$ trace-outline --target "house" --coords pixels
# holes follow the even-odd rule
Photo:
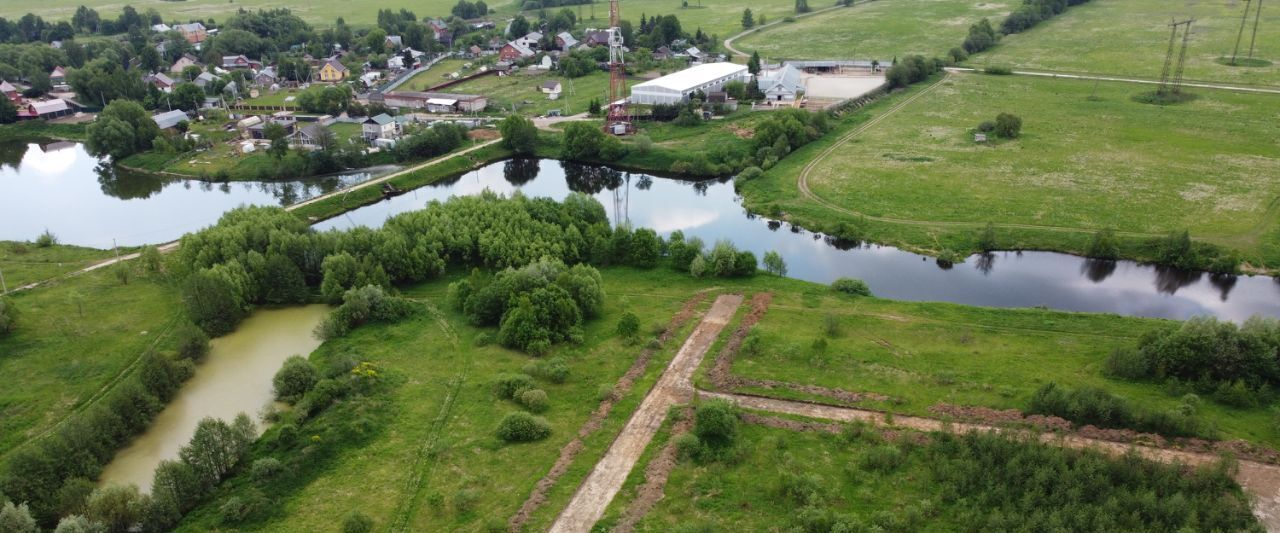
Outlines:
[[[388,35],[384,41],[384,47],[390,51],[397,51],[402,49],[403,43],[402,37],[397,35]]]
[[[590,47],[605,46],[609,46],[609,31],[600,30],[598,31],[588,31],[585,35],[583,41],[586,46]]]
[[[579,41],[566,31],[556,35],[555,40],[555,45],[563,51],[568,52],[573,47],[577,45]]]
[[[529,49],[535,49],[538,47],[538,43],[542,40],[543,34],[536,31],[532,31],[527,34],[514,40],[513,42],[518,43]]]
[[[449,30],[448,25],[443,19],[434,19],[427,22],[428,27],[432,32],[435,40],[448,47],[452,45],[453,39],[453,33]]]
[[[549,80],[543,82],[540,86],[541,93],[548,95],[549,99],[554,100],[558,99],[562,90],[562,85],[560,81],[556,80]]]
[[[171,93],[176,83],[176,82],[168,76],[162,73],[155,73],[143,77],[144,83],[148,84],[165,93]]]
[[[673,57],[673,53],[668,46],[662,46],[652,52],[652,58],[656,61],[661,61],[669,59]]]
[[[794,101],[800,93],[804,91],[804,86],[800,70],[790,64],[785,64],[780,68],[765,72],[761,72],[757,77],[757,85],[768,101]]]
[[[455,112],[481,112],[487,107],[487,97],[479,95],[402,91],[393,91],[385,93],[374,93],[369,96],[369,102],[382,104],[391,108],[418,109],[424,109],[430,112],[446,113]]]
[[[470,24],[471,28],[474,30],[496,29],[496,24],[491,21],[486,20],[484,21],[474,22]]]
[[[367,72],[361,75],[360,78],[361,83],[366,87],[373,87],[376,83],[381,77],[381,72],[375,71],[370,71],[372,72]]]
[[[53,99],[42,101],[29,101],[26,110],[19,115],[25,118],[33,118],[50,119],[65,116],[73,113],[74,111],[65,100],[59,99]]]
[[[363,137],[366,141],[373,142],[378,139],[394,139],[398,134],[398,124],[394,118],[384,113],[367,119],[362,125]]]
[[[325,126],[319,123],[314,123],[298,131],[295,137],[295,143],[305,147],[315,148],[319,147],[320,141],[326,130]]]
[[[1,94],[12,102],[17,103],[21,100],[21,95],[17,88],[8,82],[9,81],[0,80],[0,94]]]
[[[349,73],[349,69],[339,61],[331,58],[324,61],[319,70],[318,76],[321,81],[326,82],[339,82],[345,79]]]
[[[203,89],[218,79],[211,73],[207,72],[203,72],[192,81],[197,86]]]
[[[66,85],[66,70],[61,66],[56,66],[49,75],[50,81],[54,86]]]
[[[173,74],[181,74],[186,68],[194,66],[203,68],[202,64],[197,57],[191,54],[187,53],[175,61],[173,65],[170,67],[169,72]]]
[[[397,55],[393,55],[387,58],[387,69],[395,71],[402,70],[405,68],[403,56]]]
[[[696,47],[691,47],[685,51],[684,55],[689,58],[696,63],[703,62],[707,58],[707,54]]]
[[[652,80],[632,86],[630,100],[634,104],[652,105],[659,104],[676,104],[687,100],[696,92],[708,93],[720,90],[731,81],[748,81],[750,76],[745,65],[723,62],[698,65]]]
[[[270,87],[278,83],[278,76],[275,67],[269,66],[260,70],[254,78],[254,84],[263,87]]]
[[[204,25],[198,22],[186,24],[180,24],[173,28],[181,33],[186,40],[192,44],[198,44],[204,42],[207,38],[208,32]]]
[[[525,58],[533,57],[536,52],[516,41],[512,41],[503,46],[499,53],[499,58],[504,61],[516,61]]]
[[[153,120],[161,130],[166,130],[174,128],[180,123],[189,120],[188,114],[181,110],[174,110],[152,116]]]
[[[266,127],[270,124],[277,124],[284,128],[286,137],[293,135],[296,129],[296,122],[294,119],[285,117],[274,117],[264,121],[258,122],[249,126],[246,128],[251,138],[261,140],[267,138],[265,133]]]
[[[158,33],[166,33],[174,29],[167,24],[159,23],[161,24],[156,24],[151,27],[152,31]]]
[[[241,69],[259,69],[263,67],[260,62],[250,59],[244,55],[237,55],[235,56],[223,56],[221,67],[226,70]]]

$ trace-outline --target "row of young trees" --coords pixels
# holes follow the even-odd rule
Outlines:
[[[1112,376],[1128,379],[1165,381],[1177,380],[1194,384],[1200,393],[1214,393],[1230,404],[1242,403],[1230,393],[1230,389],[1237,386],[1245,391],[1245,397],[1271,396],[1271,389],[1280,388],[1280,320],[1258,316],[1251,318],[1242,325],[1209,317],[1194,317],[1174,327],[1162,328],[1145,334],[1134,349],[1119,350],[1108,359],[1106,370]]]

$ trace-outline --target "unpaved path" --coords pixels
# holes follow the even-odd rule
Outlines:
[[[744,408],[766,412],[845,422],[861,421],[877,425],[886,425],[885,414],[875,411],[745,395],[703,391],[698,391],[699,397],[728,400]],[[1280,466],[1240,460],[1235,478],[1254,498],[1253,511],[1268,531],[1280,531]],[[1090,439],[1078,436],[1041,433],[1039,439],[1044,442],[1074,448],[1092,448],[1119,456],[1132,450],[1146,459],[1169,463],[1178,462],[1188,465],[1209,464],[1220,460],[1220,455],[1196,453]],[[964,423],[949,423],[930,418],[894,415],[893,425],[926,432],[945,431],[964,433],[983,431],[1003,431],[998,427]]]
[[[1137,84],[1160,85],[1160,81],[1156,80],[1118,76],[1083,74],[1037,70],[1013,70],[1012,75],[1032,76],[1069,79],[1106,81]],[[1280,94],[1280,88],[1238,85],[1208,82],[1190,81],[1183,81],[1182,86],[1186,87],[1212,89],[1265,94]],[[977,72],[977,69],[965,67],[945,67],[948,72]]]
[[[622,485],[663,422],[671,406],[690,401],[694,394],[691,378],[706,353],[742,303],[742,295],[723,295],[718,297],[703,319],[688,338],[602,458],[595,466],[550,528],[552,533],[587,533],[601,516]]]

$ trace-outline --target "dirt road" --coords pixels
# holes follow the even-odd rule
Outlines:
[[[671,406],[691,401],[694,390],[690,379],[706,353],[742,303],[742,295],[721,295],[683,345],[602,458],[594,467],[550,529],[554,533],[587,533],[601,516],[622,485],[663,422]]]
[[[884,413],[874,411],[726,393],[699,391],[699,397],[728,400],[746,409],[843,422],[861,421],[877,425],[886,425]],[[1280,466],[1270,465],[1241,460],[1235,477],[1242,487],[1254,497],[1253,512],[1268,531],[1280,531]],[[1040,437],[1042,442],[1080,449],[1092,448],[1118,456],[1133,451],[1148,459],[1167,463],[1178,462],[1189,465],[1199,465],[1212,463],[1221,459],[1217,455],[1196,453],[1090,439],[1077,436],[1043,433]],[[981,431],[1001,431],[1000,428],[976,424],[950,423],[924,417],[894,416],[894,426],[929,432],[947,430],[958,433]]]

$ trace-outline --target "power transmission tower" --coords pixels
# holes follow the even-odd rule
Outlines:
[[[624,44],[620,26],[619,0],[610,0],[610,26],[608,30],[610,80],[609,89],[609,99],[607,103],[607,117],[605,127],[608,133],[616,135],[623,135],[632,133],[633,129],[626,104],[625,85]]]
[[[1173,20],[1170,25],[1171,34],[1160,82],[1160,86],[1157,92],[1161,94],[1175,94],[1180,92],[1186,53],[1189,41],[1190,28],[1194,18],[1181,21]],[[1173,70],[1173,60],[1176,43],[1180,28],[1183,32],[1183,40],[1172,85],[1170,81],[1171,70]]]
[[[1260,18],[1261,16],[1262,0],[1257,0],[1257,4],[1254,25],[1249,52],[1249,59],[1252,59],[1254,54],[1256,39]]]
[[[1252,0],[1245,0],[1245,6],[1243,12],[1236,42],[1230,62],[1231,65],[1236,65],[1239,50],[1244,30],[1245,29],[1250,12]]]

